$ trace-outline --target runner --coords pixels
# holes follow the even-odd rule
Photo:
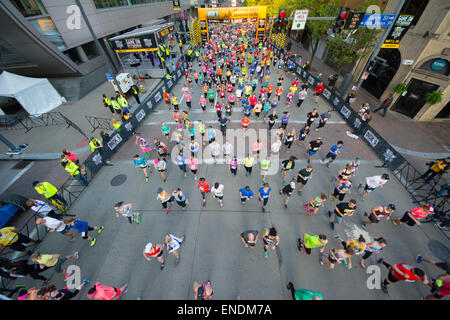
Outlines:
[[[33,253],[26,248],[30,242],[34,244],[40,243],[40,240],[34,240],[23,234],[14,226],[10,226],[8,227],[4,227],[0,229],[0,249],[3,249],[7,247],[13,250],[21,252],[27,255],[31,255]]]
[[[281,118],[281,123],[280,127],[284,129],[282,130],[286,130],[286,128],[288,124],[288,122],[291,116],[290,115],[289,111],[285,111],[284,110],[283,115]]]
[[[304,204],[304,210],[307,211],[310,216],[313,214],[317,214],[318,211],[320,206],[324,207],[323,206],[327,199],[327,196],[322,192],[321,194],[309,202]]]
[[[78,295],[79,292],[84,286],[89,284],[89,280],[85,279],[83,279],[80,285],[73,291],[69,290],[67,287],[62,289],[57,289],[55,285],[51,285],[47,287],[41,288],[37,293],[38,296],[44,297],[44,300],[69,300],[73,298]]]
[[[387,286],[391,283],[394,283],[400,281],[405,281],[409,282],[422,281],[426,285],[429,283],[428,278],[424,272],[424,271],[419,268],[410,265],[405,263],[399,263],[392,266],[386,262],[381,257],[377,262],[383,264],[388,270],[388,277],[384,279],[384,280],[381,284],[381,288],[383,292],[387,294],[388,292]]]
[[[299,91],[298,95],[298,99],[299,98],[297,103],[297,107],[300,108],[300,107],[305,100],[308,94],[307,89],[307,88],[303,88]]]
[[[279,193],[282,194],[286,195],[286,198],[284,203],[284,207],[286,208],[288,207],[287,205],[292,193],[295,189],[295,178],[292,178],[292,179],[289,184],[288,184],[281,189]]]
[[[131,224],[134,222],[139,223],[140,214],[136,212],[136,213],[133,212],[131,203],[125,205],[123,201],[119,201],[121,202],[116,203],[114,207],[116,216],[118,219],[119,215],[121,215],[128,218],[129,223]]]
[[[256,230],[248,230],[246,231],[245,231],[240,234],[241,239],[244,244],[245,247],[250,248],[248,247],[252,248],[256,245],[258,238],[258,231]]]
[[[72,228],[76,229],[83,239],[90,241],[90,247],[94,246],[96,242],[96,238],[94,238],[90,236],[88,236],[88,232],[96,230],[98,234],[100,234],[104,228],[104,226],[98,226],[92,227],[86,222],[74,218],[70,218],[64,221],[66,225],[66,231],[70,230]]]
[[[386,217],[386,220],[389,220],[391,216],[394,212],[396,208],[394,204],[390,204],[387,206],[379,206],[371,209],[371,212],[369,216],[366,211],[363,215],[368,216],[369,220],[361,223],[362,228],[365,230],[367,229],[367,225],[379,223],[383,217]]]
[[[356,208],[356,200],[352,199],[348,202],[343,202],[338,204],[335,208],[333,213],[334,215],[334,221],[330,221],[330,226],[333,231],[335,227],[335,223],[340,224],[342,223],[342,219],[346,216],[352,216],[355,212]],[[328,212],[329,217],[331,217],[333,212],[329,211]],[[331,220],[333,219],[332,217]]]
[[[250,123],[250,119],[246,116],[245,116],[241,119],[242,129],[243,127],[243,131],[244,133],[247,129]]]
[[[382,249],[386,247],[387,243],[385,239],[381,237],[377,238],[374,238],[374,240],[366,244],[365,248],[365,252],[363,256],[360,261],[361,268],[365,268],[365,260],[369,258],[373,253],[379,253]]]
[[[146,183],[147,182],[149,181],[148,171],[147,170],[148,166],[148,162],[146,158],[145,157],[141,157],[137,154],[133,157],[133,161],[134,167],[138,167],[142,169],[144,173]]]
[[[159,172],[163,179],[163,182],[166,182],[167,178],[166,175],[167,169],[166,171],[167,165],[166,160],[163,158],[159,158],[159,157],[154,159],[154,165],[155,169]]]
[[[248,185],[243,188],[239,189],[239,192],[241,200],[241,205],[244,207],[248,200],[249,200],[254,196],[253,192]]]
[[[211,300],[214,292],[211,286],[211,282],[209,279],[206,284],[200,284],[195,281],[194,281],[193,285],[194,295],[195,300]]]
[[[41,254],[38,250],[31,255],[30,260],[35,263],[40,265],[39,266],[42,271],[55,267],[55,272],[65,274],[65,270],[61,267],[67,260],[71,258],[77,260],[79,256],[77,251],[70,255],[63,257],[59,254]]]
[[[330,168],[331,163],[335,160],[338,153],[340,153],[343,145],[343,143],[342,141],[338,141],[336,145],[332,146],[329,151],[325,158],[321,159],[320,162],[322,164],[327,164],[327,167]]]
[[[214,166],[218,165],[217,164],[217,158],[220,157],[221,151],[221,149],[218,143],[214,141],[207,147],[209,147],[211,154],[211,156],[214,162]]]
[[[288,282],[287,289],[291,291],[293,301],[294,300],[323,300],[323,297],[321,293],[314,291],[306,289],[303,289],[295,290],[294,286],[292,282]]]
[[[268,253],[267,251],[269,247],[270,245],[273,251],[274,250],[279,246],[280,240],[279,236],[277,232],[276,228],[273,227],[269,229],[265,228],[262,236],[264,245],[264,249],[263,253],[265,258],[268,258]]]
[[[321,256],[324,251],[325,247],[328,242],[327,238],[324,234],[314,235],[310,235],[304,232],[303,239],[299,238],[297,241],[298,249],[300,251],[304,250],[307,255],[310,255],[313,248],[320,248],[320,251],[319,249]],[[321,259],[321,264],[323,263]]]
[[[332,110],[329,110],[325,113],[320,114],[319,119],[319,123],[317,127],[316,126],[315,131],[319,131],[319,129],[324,127],[329,119],[331,118],[331,114]]]
[[[276,113],[276,109],[272,107],[272,114],[271,114],[268,116],[269,134],[271,134],[272,127],[273,127],[275,123],[278,118],[277,114]]]
[[[262,161],[261,162],[261,175],[263,175],[263,182],[265,182],[267,177],[268,172],[271,164],[271,161],[269,157],[267,157]]]
[[[197,187],[201,193],[202,199],[202,206],[206,206],[207,201],[206,200],[206,192],[207,194],[210,190],[210,187],[207,181],[203,177],[199,179],[199,181]]]
[[[312,141],[309,143],[308,158],[307,163],[310,164],[312,156],[316,154],[318,150],[322,147],[323,143],[320,137],[316,138],[318,139]]]
[[[199,150],[199,145],[195,140],[191,138],[191,143],[190,141],[189,148],[191,153],[191,157],[196,157],[197,154]]]
[[[213,197],[213,198],[217,199],[220,205],[220,207],[223,207],[224,186],[224,185],[219,183],[217,181],[211,189],[211,193]]]
[[[246,172],[245,174],[246,176],[251,175],[252,170],[255,160],[255,158],[249,154],[248,153],[244,160],[244,167]],[[259,151],[260,147],[254,145],[257,144],[258,144],[259,140],[257,140],[253,146],[254,153],[256,148],[256,157],[260,156],[259,155]]]
[[[413,226],[417,224],[417,225],[421,225],[420,221],[417,219],[425,219],[429,214],[433,214],[434,212],[434,208],[427,204],[425,204],[420,207],[415,208],[405,212],[402,218],[400,219],[398,218],[393,220],[393,224],[396,226],[403,222],[412,227]]]
[[[171,109],[171,105],[170,96],[165,90],[164,88],[163,90],[163,97],[165,102],[169,109],[169,110]]]
[[[364,191],[360,196],[362,200],[364,196],[366,196],[377,188],[382,188],[384,184],[388,182],[390,178],[388,174],[384,174],[380,176],[378,176],[366,177],[366,184],[364,188]],[[358,189],[362,188],[362,184],[358,185]]]
[[[223,137],[226,137],[227,123],[229,120],[223,113],[218,120],[218,121],[220,124],[220,129],[222,133]],[[231,114],[230,112],[230,116],[231,118]]]
[[[38,218],[35,220],[35,224],[38,225],[44,225],[47,229],[48,232],[56,232],[60,233],[65,236],[71,237],[72,242],[75,238],[75,234],[73,234],[67,231],[67,227],[65,223],[62,221],[50,217],[46,217],[44,218]]]
[[[310,127],[307,125],[305,125],[304,128],[301,129],[299,133],[298,142],[300,146],[304,140],[305,141],[306,138],[310,131]]]
[[[334,189],[334,190],[333,194],[330,195],[330,199],[333,200],[339,199],[339,201],[343,201],[346,193],[351,194],[350,188],[351,190],[352,182],[349,180],[344,181],[346,182],[338,182]]]
[[[325,88],[324,89],[324,85],[322,81],[321,81],[316,85],[315,90],[315,100],[317,105],[318,103],[318,97],[321,95]]]
[[[191,156],[189,160],[188,160],[187,164],[189,167],[191,171],[194,175],[194,180],[197,180],[197,176],[198,166],[199,160],[192,155]]]
[[[178,250],[183,243],[184,243],[185,238],[184,234],[179,238],[171,234],[167,234],[164,239],[164,243],[168,252],[168,254],[173,254],[176,258],[175,265],[178,265],[180,260],[180,256],[178,252]]]
[[[224,145],[223,144],[223,148],[223,153],[226,160],[226,162],[228,165],[231,161],[231,157],[233,152],[233,146],[227,139]]]
[[[312,111],[307,114],[306,123],[307,126],[310,127],[311,127],[312,123],[318,118],[319,118],[319,115],[316,108],[315,107]]]
[[[263,187],[261,187],[258,191],[258,199],[263,202],[262,207],[262,212],[265,212],[265,207],[267,204],[271,194],[271,188],[270,188],[268,183],[263,183]]]
[[[160,200],[162,205],[163,209],[165,209],[167,215],[170,211],[170,207],[168,205],[172,206],[171,205],[173,204],[174,197],[169,193],[161,188],[158,188],[157,193],[157,199]]]
[[[184,177],[187,177],[187,169],[186,171],[187,160],[184,156],[181,150],[178,155],[175,159],[176,162],[182,172],[184,172]]]
[[[344,262],[345,266],[346,265],[348,269],[351,269],[351,262],[350,257],[354,254],[354,250],[352,246],[349,246],[344,249],[339,250],[334,248],[330,250],[328,257],[327,265],[331,268],[329,269],[334,269],[336,263],[342,264],[340,263]],[[348,258],[348,263],[347,261]]]
[[[298,172],[297,181],[298,185],[299,183],[298,193],[300,196],[304,187],[307,183],[311,176],[313,169],[312,165],[307,165],[307,167],[302,169]]]
[[[207,130],[208,140],[210,145],[214,140],[215,142],[216,137],[216,133],[215,129],[212,128],[212,126],[209,126]]]
[[[294,156],[291,156],[289,159],[282,161],[281,166],[283,174],[283,185],[287,184],[286,183],[285,181],[287,173],[291,170],[295,168],[295,161],[298,159]]]
[[[147,261],[151,261],[153,259],[151,258],[156,258],[160,263],[160,271],[161,269],[162,271],[165,266],[163,256],[164,250],[163,252],[164,246],[165,245],[159,244],[154,244],[150,242],[148,243],[147,243],[142,253],[144,257]]]
[[[207,101],[205,97],[204,96],[200,96],[199,102],[199,106],[200,105],[203,112],[204,113],[206,113],[206,105]]]
[[[290,152],[290,149],[295,139],[296,133],[295,129],[293,127],[292,129],[287,135],[286,133],[285,140],[284,144],[287,146],[287,152]]]

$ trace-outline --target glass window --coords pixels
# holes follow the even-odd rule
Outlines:
[[[427,5],[429,1],[430,0],[406,0],[406,1],[403,6],[401,12],[401,14],[408,14],[413,15],[415,16],[412,22],[411,21],[411,26],[415,26],[420,18]]]
[[[0,67],[3,68],[17,66],[27,64],[27,61],[16,54],[11,52],[7,49],[4,47],[0,45]]]
[[[159,2],[166,1],[168,0],[93,0],[94,4],[95,5],[97,9],[110,8],[124,6],[128,6],[145,4]]]
[[[24,17],[28,17],[41,15],[45,15],[48,13],[47,12],[44,6],[42,5],[41,0],[10,0],[13,5],[21,12]]]
[[[53,22],[50,18],[46,17],[44,18],[30,19],[29,21],[32,25],[40,34],[44,36],[56,46],[60,51],[66,50],[66,46],[60,34],[57,30]]]

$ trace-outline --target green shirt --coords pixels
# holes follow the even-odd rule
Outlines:
[[[318,296],[322,301],[322,294],[318,292],[313,291],[306,289],[300,289],[296,291],[295,292],[295,300],[313,300],[311,299],[315,296]]]
[[[325,244],[322,244],[319,240],[319,235],[310,236],[312,235],[310,235],[305,233],[305,243],[307,248],[310,248],[321,247],[325,245],[328,241],[327,239]]]
[[[270,164],[270,160],[263,160],[261,163],[261,169],[263,170],[267,170],[269,168]]]
[[[215,97],[215,91],[213,90],[209,90],[207,94],[208,98],[210,99],[214,99]]]

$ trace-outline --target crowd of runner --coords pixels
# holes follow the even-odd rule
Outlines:
[[[286,83],[285,75],[294,74],[295,62],[304,68],[309,68],[309,62],[287,50],[283,58],[275,54],[270,40],[263,42],[255,41],[255,27],[243,24],[210,26],[210,41],[193,52],[184,74],[186,82],[181,91],[185,106],[180,104],[174,93],[164,92],[163,98],[176,124],[172,126],[162,121],[160,129],[163,138],[152,138],[152,145],[142,135],[136,135],[136,142],[142,153],[133,156],[134,167],[142,169],[145,181],[149,181],[153,169],[161,175],[161,182],[166,183],[170,146],[184,146],[172,158],[185,177],[192,176],[201,195],[202,206],[206,206],[209,198],[213,198],[223,207],[224,193],[229,187],[220,182],[208,181],[207,177],[198,176],[198,170],[202,162],[199,143],[193,137],[201,134],[201,143],[208,146],[213,164],[217,165],[222,153],[233,177],[242,169],[248,177],[256,171],[262,176],[262,183],[256,190],[245,184],[238,188],[242,210],[254,197],[260,202],[263,213],[273,192],[266,178],[282,147],[289,153],[294,145],[307,147],[307,165],[290,177],[296,165],[296,155],[281,161],[280,176],[283,187],[276,191],[284,200],[284,207],[288,208],[289,200],[296,191],[299,195],[315,174],[311,160],[324,145],[322,138],[307,139],[311,130],[320,131],[331,117],[331,110],[320,114],[314,106],[307,116],[305,125],[295,127],[289,123],[292,105],[300,108],[310,93],[314,96],[315,104],[325,88],[322,81],[314,88],[296,78],[289,86],[287,93],[282,90]],[[348,197],[353,186],[352,179],[357,175],[361,160],[357,158],[337,172],[333,194],[327,195],[319,190],[313,199],[303,199],[304,215],[315,216],[329,199],[334,201],[333,210],[322,212],[329,215],[329,230],[334,230],[343,220],[355,214],[359,203],[372,192],[382,188],[390,179],[388,174],[365,177],[366,184],[357,186],[359,197]],[[372,255],[392,246],[382,235],[366,240],[363,235],[353,239],[342,239],[340,235],[332,235],[332,239],[340,241],[340,245],[329,248],[329,237],[324,234],[305,234],[297,240],[297,249],[309,256],[314,248],[319,248],[319,263],[332,269],[338,264],[344,264],[348,269],[352,269],[352,259],[359,259],[360,267],[365,268],[365,261]],[[27,275],[45,282],[45,287],[22,290],[19,299],[36,300],[72,299],[89,281],[85,279],[75,290],[58,289],[39,273],[53,267],[57,272],[64,273],[63,263],[69,259],[78,259],[78,252],[62,258],[59,254],[43,254],[39,252],[29,252],[31,263],[26,260],[16,262],[2,261],[2,271],[11,278]],[[377,261],[388,269],[388,273],[380,288],[387,294],[389,284],[399,281],[421,281],[432,289],[426,299],[439,299],[450,294],[449,262],[435,262],[419,256],[416,263],[424,261],[444,270],[443,274],[431,280],[421,268],[404,263],[389,264],[381,258]],[[267,125],[268,133],[275,136],[275,143],[264,147],[259,139],[251,145],[251,150],[241,162],[233,154],[234,146],[226,138],[227,125],[237,112],[244,132],[252,127],[252,119],[262,119]],[[29,199],[42,218],[36,220],[36,225],[44,225],[52,232],[58,232],[75,240],[77,232],[93,246],[97,240],[87,232],[102,232],[104,226],[94,226],[74,218],[64,219],[42,201]],[[371,225],[389,220],[395,225],[405,224],[409,226],[420,225],[420,221],[434,210],[429,204],[407,210],[401,218],[393,218],[396,204],[386,203],[371,209],[360,226],[365,230]],[[150,261],[155,258],[163,271],[166,260],[163,253],[174,254],[176,266],[182,260],[179,251],[186,237],[168,233],[163,239],[155,239],[144,246],[142,253],[145,260]],[[156,197],[168,215],[174,202],[183,209],[190,204],[180,187],[159,187]],[[26,247],[33,240],[13,229],[3,228],[0,243],[16,251],[27,252]],[[224,137],[225,144],[221,145],[215,140],[219,133],[215,127],[199,121],[196,126],[190,119],[190,111],[198,106],[204,113],[213,108],[217,115],[219,130]],[[116,299],[128,290],[128,283],[120,288],[104,286],[97,282],[88,291],[88,298],[107,300]],[[268,260],[270,251],[276,250],[282,240],[279,231],[271,225],[262,230],[263,254]],[[83,185],[87,182],[74,154],[64,149],[61,159],[63,167]],[[129,113],[125,97],[118,93],[114,98],[103,97],[105,106],[125,120]],[[140,214],[133,211],[133,204],[120,201],[114,207],[116,217],[125,216],[129,223],[140,224]],[[319,163],[330,167],[342,150],[344,143],[335,136],[325,157]],[[33,185],[38,193],[61,203],[65,202],[50,183],[36,181]],[[305,289],[296,290],[290,281],[287,286],[295,300],[323,299],[321,293]],[[204,284],[193,282],[194,299],[211,299],[214,292],[208,279]],[[255,247],[259,239],[259,230],[246,230],[239,235],[245,247]],[[91,137],[91,151],[102,147],[100,140]],[[192,91],[201,92],[199,102],[192,101]],[[335,74],[327,78],[332,89],[337,79]],[[270,154],[262,158],[261,149],[270,148]],[[235,111],[237,107],[242,108],[242,113]],[[17,238],[13,243],[7,241]]]

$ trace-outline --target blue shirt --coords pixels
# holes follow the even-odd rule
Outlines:
[[[79,231],[77,232],[80,233],[86,231],[88,228],[88,223],[83,221],[77,220],[75,220],[74,225],[69,227],[70,228],[68,229],[73,228]]]
[[[264,187],[262,187],[259,189],[259,193],[262,199],[263,198],[267,198],[269,195],[271,191],[271,188],[268,189],[267,192],[264,192]]]
[[[339,146],[335,145],[330,148],[330,153],[335,154],[339,151],[341,150],[342,146],[338,147]]]
[[[144,167],[147,166],[147,162],[146,158],[142,157],[137,160],[135,159],[133,160],[134,166]]]
[[[250,105],[246,105],[242,108],[244,108],[244,111],[248,113],[252,111],[251,110],[254,108]]]
[[[179,166],[183,166],[186,165],[186,157],[182,156],[178,156],[176,159],[177,162]]]
[[[244,197],[250,197],[254,196],[254,195],[251,189],[247,192],[245,188],[243,188],[239,190],[241,193],[243,198]]]
[[[281,122],[284,123],[288,123],[288,122],[290,118],[290,116],[283,115],[281,119]]]

